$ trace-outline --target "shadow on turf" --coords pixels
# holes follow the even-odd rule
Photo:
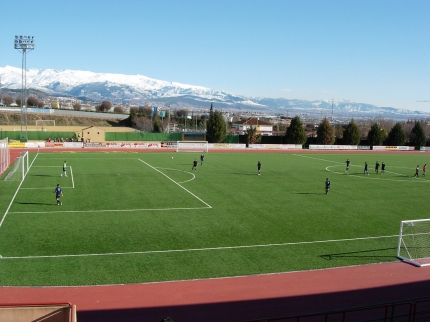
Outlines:
[[[320,256],[321,258],[326,260],[330,260],[338,258],[391,258],[395,259],[395,256],[393,256],[369,255],[369,253],[371,253],[381,251],[392,250],[394,255],[396,251],[396,248],[381,248],[383,249],[379,249],[360,251],[353,252],[337,253],[321,255]]]
[[[36,175],[32,175],[30,176],[43,177],[52,177],[52,175],[38,174],[34,174]]]
[[[56,206],[56,204],[54,203],[45,203],[29,202],[17,202],[18,204],[29,205],[52,205]]]

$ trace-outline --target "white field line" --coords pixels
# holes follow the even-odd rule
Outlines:
[[[161,211],[182,210],[191,210],[208,209],[208,207],[191,207],[187,208],[186,207],[182,208],[152,208],[130,209],[116,209],[94,210],[85,210],[79,211],[75,210],[65,211],[52,211],[30,212],[9,212],[9,214],[42,214],[63,213],[92,213],[113,212],[129,212],[150,211]]]
[[[180,187],[187,192],[204,204],[209,208],[213,208],[212,207],[200,198],[194,194],[177,182],[156,168],[152,166],[144,161],[140,159],[137,159],[140,161],[161,174]]]
[[[313,241],[270,244],[251,245],[233,246],[218,247],[200,248],[183,249],[173,250],[158,250],[152,251],[130,252],[121,252],[103,253],[81,254],[73,254],[53,255],[31,256],[20,256],[0,257],[0,260],[13,259],[30,259],[53,258],[82,257],[108,256],[131,255],[145,255],[152,254],[175,253],[195,252],[200,251],[210,251],[244,249],[270,247],[291,246],[312,244],[354,241],[389,238],[398,238],[398,235],[392,235],[390,236],[385,236],[367,237],[346,239],[330,240]]]
[[[74,185],[74,179],[71,165],[70,167],[70,172],[72,183],[72,188],[76,187]]]
[[[403,179],[397,179],[387,178],[382,174],[377,174],[377,176],[369,174],[368,176],[363,174],[363,175],[350,174],[344,171],[335,171],[330,169],[330,168],[342,165],[345,166],[344,162],[333,161],[304,155],[297,154],[293,154],[293,155],[305,158],[313,159],[314,160],[334,163],[338,164],[336,165],[326,167],[325,170],[336,174],[352,176],[353,177],[368,179],[377,180],[389,181],[404,182],[410,182]],[[389,173],[391,174],[400,176],[405,178],[412,177],[407,175],[390,171],[385,170],[385,173]],[[425,179],[421,177],[418,182],[424,182],[422,183],[430,182],[430,180]],[[390,166],[390,168],[411,169],[407,167],[394,166]],[[350,165],[350,167],[358,167],[364,169],[364,165]],[[369,165],[369,173],[371,173],[372,169],[371,165]],[[413,168],[412,171],[416,171]],[[413,181],[416,182],[418,181]]]
[[[0,229],[6,217],[9,212],[10,207],[11,207],[13,202],[16,197],[17,194],[20,189],[21,186],[24,181],[27,174],[30,170],[37,157],[39,154],[38,152],[35,157],[31,163],[28,169],[16,190],[9,205],[8,206],[0,222]]]
[[[192,176],[191,179],[185,181],[179,182],[180,184],[184,183],[189,182],[195,179],[195,175],[192,173],[188,171],[176,169],[171,168],[167,168],[157,167],[157,169],[162,169],[175,171],[184,172],[190,174]]]

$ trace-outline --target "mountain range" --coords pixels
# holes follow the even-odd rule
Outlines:
[[[275,98],[247,97],[233,94],[220,90],[214,90],[201,86],[190,85],[154,79],[141,75],[128,75],[74,70],[28,69],[26,73],[26,86],[29,91],[40,92],[50,96],[63,97],[73,97],[86,102],[100,102],[104,100],[110,100],[113,104],[134,105],[142,105],[148,103],[157,106],[169,105],[173,108],[207,109],[212,102],[216,109],[225,110],[282,114],[291,116],[300,115],[331,116],[338,118],[345,117],[349,118],[354,117],[381,117],[399,119],[428,117],[428,113],[388,107],[378,107],[374,105],[343,100],[326,101],[322,100],[313,101],[293,99]],[[22,81],[22,69],[10,66],[0,67],[1,90],[20,90]]]

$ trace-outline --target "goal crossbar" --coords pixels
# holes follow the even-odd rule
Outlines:
[[[418,267],[426,266],[430,266],[430,219],[420,219],[418,220],[413,220],[401,221],[400,226],[400,230],[396,257],[403,261]]]

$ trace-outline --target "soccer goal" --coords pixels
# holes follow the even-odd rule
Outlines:
[[[430,265],[430,219],[423,219],[417,220],[402,221],[400,225],[400,230],[397,253],[397,257],[401,260],[409,263],[418,267]]]
[[[1,140],[0,141],[0,175],[2,175],[8,168],[10,164],[10,154],[8,142],[8,138],[6,138]]]
[[[17,158],[13,164],[13,166],[10,171],[6,176],[4,180],[7,181],[23,181],[28,171],[29,167],[29,165],[28,152],[24,152]]]
[[[208,141],[177,141],[176,152],[208,152]]]
[[[55,126],[55,120],[36,120],[36,126]]]

